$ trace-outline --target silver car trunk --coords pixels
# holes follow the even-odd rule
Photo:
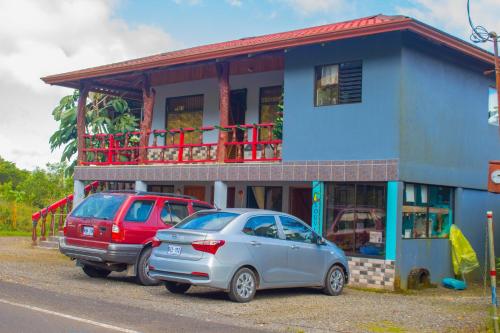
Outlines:
[[[195,250],[191,245],[193,241],[201,241],[205,240],[207,236],[207,232],[203,232],[192,230],[185,230],[172,228],[172,229],[158,231],[156,236],[162,243],[158,248],[156,254],[158,256],[168,258],[173,258],[185,260],[200,260],[203,256],[204,252]]]

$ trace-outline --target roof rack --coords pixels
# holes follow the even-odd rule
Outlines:
[[[185,199],[198,200],[198,199],[192,196],[185,195],[172,193],[154,192],[145,191],[129,190],[106,190],[101,192],[106,193],[126,193],[140,195],[151,195],[169,197],[181,198]]]

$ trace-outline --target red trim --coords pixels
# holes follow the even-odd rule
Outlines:
[[[338,23],[292,31],[255,37],[196,47],[117,63],[44,77],[42,79],[45,83],[52,84],[67,85],[72,81],[143,70],[176,65],[231,57],[254,53],[275,51],[293,47],[377,34],[394,31],[408,30],[422,35],[434,41],[439,42],[468,55],[489,63],[494,64],[493,55],[468,43],[422,23],[411,18],[402,16],[387,16],[379,15],[376,16]]]
[[[497,274],[496,270],[491,270],[490,272],[490,276],[495,277]]]
[[[152,150],[159,151],[160,159],[149,159],[148,155],[141,163],[146,164],[182,164],[205,163],[217,163],[217,156],[214,152],[218,145],[217,141],[204,143],[202,135],[206,132],[226,130],[233,133],[233,141],[224,143],[224,147],[229,151],[224,157],[224,163],[259,162],[266,162],[281,161],[281,156],[279,148],[282,144],[282,140],[274,139],[272,134],[274,123],[252,124],[222,126],[218,129],[212,126],[207,126],[200,128],[200,143],[185,143],[184,137],[186,133],[192,133],[198,130],[191,128],[164,130],[155,130],[148,132],[149,136],[164,136],[165,143],[159,146],[155,138],[152,145],[142,146],[129,140],[133,136],[140,136],[141,132],[132,132],[128,133],[84,135],[85,145],[83,151],[84,159],[80,164],[85,165],[139,165],[139,151],[143,150],[147,151]],[[198,158],[193,152],[197,147],[204,150],[205,158]],[[245,128],[244,139],[236,142],[236,131],[240,131]],[[267,130],[268,140],[259,140],[259,135],[263,129]],[[166,153],[173,155],[165,157]]]

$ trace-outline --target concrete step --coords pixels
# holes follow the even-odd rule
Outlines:
[[[47,239],[48,241],[53,242],[59,242],[59,240],[61,236],[48,236]]]
[[[48,240],[44,241],[40,241],[38,245],[38,247],[48,249],[58,249],[59,247],[59,242],[57,241],[53,241]]]

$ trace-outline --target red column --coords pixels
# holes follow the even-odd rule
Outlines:
[[[144,112],[143,119],[141,123],[140,138],[139,159],[139,163],[144,163],[147,159],[147,150],[145,147],[149,145],[149,138],[152,125],[152,118],[156,91],[150,87],[150,80],[149,75],[144,75],[143,86],[143,108]]]
[[[87,85],[81,83],[77,108],[77,143],[78,147],[77,164],[80,165],[84,160],[85,156],[84,152],[85,146],[85,137],[84,139],[86,124],[85,114],[86,108],[86,102],[88,95],[89,90]]]
[[[228,126],[229,122],[230,95],[229,74],[229,63],[225,62],[221,62],[216,64],[217,76],[218,80],[219,92],[219,124],[221,127]],[[224,144],[227,142],[227,132],[220,130],[219,133],[217,155],[217,161],[220,163],[224,162],[226,154],[226,148]]]

